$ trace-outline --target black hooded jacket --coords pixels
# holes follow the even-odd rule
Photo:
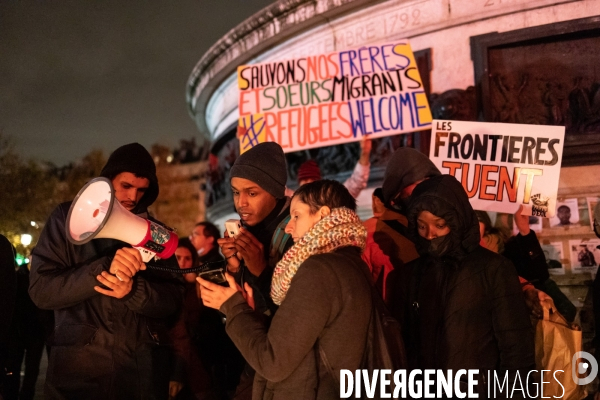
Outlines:
[[[83,245],[73,245],[66,237],[66,221],[71,202],[60,204],[49,218],[33,252],[29,292],[34,303],[40,308],[55,310],[55,328],[51,340],[52,347],[46,380],[45,395],[46,399],[163,399],[168,397],[168,373],[162,374],[169,355],[166,340],[165,318],[177,311],[183,300],[183,284],[181,279],[171,274],[147,269],[134,275],[132,291],[120,300],[95,292],[94,286],[100,286],[96,277],[103,271],[108,271],[116,251],[130,245],[113,239],[95,239]],[[121,172],[131,172],[150,180],[151,185],[137,206],[136,213],[146,215],[146,207],[156,199],[158,188],[154,164],[148,152],[137,143],[120,147],[111,156],[101,175],[111,179]],[[149,262],[178,270],[175,256],[168,259]]]
[[[486,393],[485,382],[487,371],[493,370],[503,374],[508,370],[510,386],[518,370],[523,380],[534,367],[534,339],[528,311],[524,301],[519,280],[514,268],[507,259],[479,246],[479,232],[477,218],[460,183],[452,176],[444,175],[429,179],[418,185],[413,193],[409,209],[409,228],[421,257],[407,266],[406,285],[395,299],[392,308],[403,326],[411,368],[452,370],[456,372],[460,369],[478,369],[482,375],[479,381],[480,394]],[[427,211],[445,220],[450,229],[450,233],[431,242],[418,235],[417,218],[422,211]]]

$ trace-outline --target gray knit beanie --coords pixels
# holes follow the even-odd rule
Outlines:
[[[240,155],[235,161],[230,171],[231,178],[237,177],[247,179],[257,184],[263,189],[278,199],[285,197],[285,187],[287,180],[287,168],[285,156],[283,150],[279,144],[272,142],[265,142],[257,145]]]

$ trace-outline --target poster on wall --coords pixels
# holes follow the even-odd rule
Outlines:
[[[550,218],[550,227],[567,227],[575,225],[579,225],[580,218],[578,206],[578,202],[577,198],[572,198],[570,199],[566,199],[556,202],[556,213],[554,217]]]
[[[317,54],[290,60],[238,66],[237,72],[239,95],[239,116],[237,134],[240,141],[240,154],[260,143],[270,141],[280,143],[285,153],[361,140],[365,135],[373,139],[386,136],[423,130],[431,128],[432,116],[413,53],[407,39],[378,45],[372,45],[325,54]]]
[[[587,200],[588,210],[590,222],[590,226],[593,232],[594,228],[594,225],[593,227],[594,221],[594,210],[600,199],[599,197],[589,197],[585,200]],[[600,221],[597,222],[600,223]]]
[[[463,185],[474,209],[514,214],[520,205],[524,204],[524,213],[531,216],[547,218],[554,217],[564,142],[565,127],[534,125],[433,120],[432,125],[432,135],[430,151],[430,158],[442,173],[455,176]]]
[[[548,270],[550,274],[557,275],[565,275],[565,269],[563,263],[563,242],[551,242],[549,243],[540,244],[542,249],[548,265]]]
[[[569,243],[571,267],[572,273],[577,273],[590,272],[595,275],[600,261],[600,249],[597,248],[600,246],[600,239],[590,239],[588,240],[570,240]]]

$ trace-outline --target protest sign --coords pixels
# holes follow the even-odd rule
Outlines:
[[[430,158],[442,173],[455,176],[463,185],[474,209],[510,213],[515,213],[520,204],[524,204],[524,214],[533,216],[548,218],[554,216],[564,141],[565,127],[550,126],[434,120],[432,124],[432,137],[430,151]]]
[[[413,53],[407,40],[380,45],[370,45],[359,48],[277,62],[239,66],[237,72],[239,92],[239,110],[238,135],[241,153],[258,144],[267,141],[277,142],[287,152],[333,145],[360,140],[365,136],[376,138],[407,132],[412,132],[431,128],[432,116]]]

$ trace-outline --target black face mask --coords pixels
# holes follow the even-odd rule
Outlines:
[[[452,248],[452,239],[450,234],[443,236],[439,237],[429,240],[420,236],[418,237],[418,241],[419,253],[425,253],[435,257],[442,257],[448,254]]]

